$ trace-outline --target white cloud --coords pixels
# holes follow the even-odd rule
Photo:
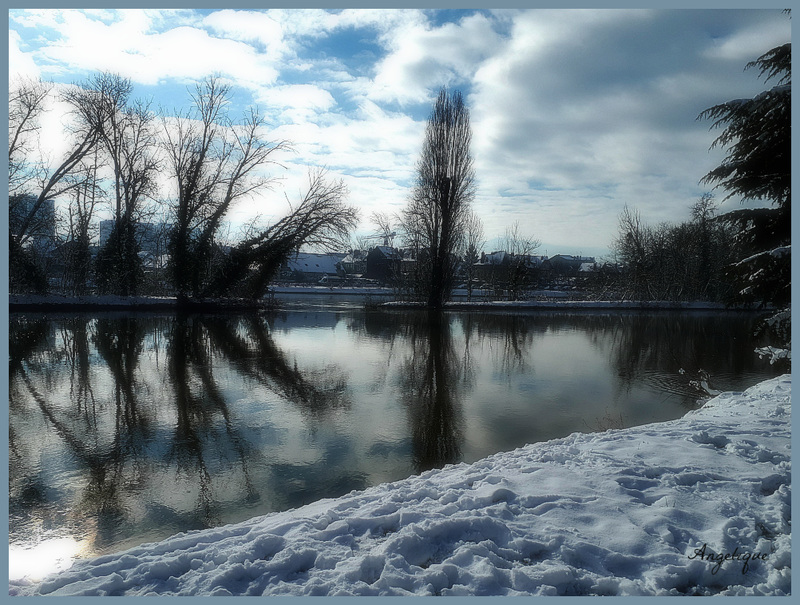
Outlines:
[[[701,28],[716,15],[705,15],[699,24],[692,23],[693,13],[678,11],[660,13],[534,11],[518,14],[505,45],[479,66],[470,96],[477,172],[480,178],[479,207],[497,209],[487,215],[487,233],[499,234],[515,213],[546,232],[548,242],[566,246],[579,235],[585,245],[608,246],[616,229],[616,218],[624,204],[639,208],[647,221],[672,221],[688,219],[688,208],[704,189],[698,181],[723,158],[719,152],[707,152],[714,136],[704,123],[695,121],[700,112],[713,104],[760,90],[760,84],[742,75],[743,65],[755,55],[726,65],[700,60],[708,45]],[[741,30],[742,15],[732,18],[733,41],[754,41],[753,31]],[[670,39],[672,30],[692,33],[679,47]]]
[[[9,10],[9,19],[10,23],[18,24],[28,28],[56,28],[61,24],[60,15],[60,11],[49,9],[28,9],[24,10]]]
[[[11,30],[9,33],[9,81],[12,82],[16,79],[22,78],[39,79],[41,76],[41,71],[39,67],[33,59],[30,54],[24,53],[20,48],[21,40],[19,34],[15,31]]]
[[[280,61],[289,51],[288,44],[285,38],[282,25],[268,14],[262,12],[231,10],[227,9],[211,13],[203,19],[203,24],[211,28],[221,36],[244,42],[254,42],[264,47],[262,53],[271,61]]]
[[[309,84],[261,87],[256,94],[255,101],[258,105],[277,109],[286,121],[297,123],[303,123],[316,118],[320,113],[328,111],[335,106],[336,102],[330,92],[319,87]]]
[[[270,138],[293,140],[296,152],[284,157],[286,190],[301,191],[307,165],[327,166],[347,181],[353,203],[363,208],[365,220],[373,210],[400,209],[408,193],[425,126],[417,113],[429,103],[432,91],[444,83],[467,91],[473,129],[473,149],[480,186],[476,203],[491,240],[517,219],[558,251],[573,252],[570,241],[602,248],[610,243],[622,205],[638,206],[647,220],[677,220],[700,191],[699,179],[722,159],[718,152],[706,152],[715,135],[694,118],[712,104],[763,89],[763,82],[742,67],[765,50],[789,38],[789,19],[767,11],[647,11],[539,10],[481,11],[438,25],[434,13],[418,10],[352,9],[336,12],[300,9],[245,11],[227,9],[204,14],[193,11],[14,11],[10,13],[9,70],[81,80],[82,72],[110,69],[144,84],[193,82],[215,71],[233,83],[237,103],[249,103],[250,94],[274,126]],[[359,57],[338,55],[342,48],[358,50]]]
[[[790,39],[791,33],[790,21],[787,17],[784,22],[778,25],[773,21],[763,21],[737,31],[731,36],[717,41],[708,49],[706,54],[709,58],[726,60],[747,63],[772,48],[784,43]]]
[[[407,181],[412,177],[414,161],[421,145],[423,125],[402,114],[387,113],[374,104],[365,101],[355,116],[346,116],[339,114],[329,114],[315,124],[304,123],[281,126],[275,130],[276,136],[293,141],[297,159],[305,164],[326,166],[349,171],[353,174],[375,178],[384,178],[392,182]]]
[[[91,18],[79,11],[67,10],[54,13],[37,14],[18,20],[27,24],[36,23],[58,28],[60,39],[43,47],[34,56],[43,64],[43,75],[60,76],[65,74],[109,70],[130,78],[135,82],[152,85],[167,80],[196,80],[212,73],[220,73],[236,81],[241,85],[252,87],[275,81],[278,73],[267,55],[258,52],[252,45],[239,41],[211,36],[204,30],[187,25],[172,28],[160,33],[156,31],[156,22],[149,11],[133,10],[118,11],[119,20],[110,23]]]
[[[430,89],[460,81],[469,81],[482,61],[498,46],[499,38],[488,18],[478,13],[464,18],[458,23],[447,23],[439,27],[433,27],[427,22],[415,19],[395,28],[385,36],[383,42],[389,49],[389,54],[377,64],[374,86],[369,95],[374,100],[384,101],[417,102],[426,101],[430,95]]]

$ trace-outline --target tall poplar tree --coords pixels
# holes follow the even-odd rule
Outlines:
[[[416,183],[402,219],[408,240],[416,243],[418,250],[416,284],[418,293],[431,309],[440,309],[449,297],[453,287],[458,260],[457,255],[463,241],[466,225],[475,191],[475,174],[470,150],[471,134],[469,112],[459,91],[449,92],[443,87],[439,92],[427,124],[422,152],[416,168]]]

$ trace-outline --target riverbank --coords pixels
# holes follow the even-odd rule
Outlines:
[[[787,375],[763,382],[741,393],[724,393],[677,420],[591,434],[580,433],[494,455],[472,464],[459,464],[295,509],[217,528],[180,534],[163,541],[82,562],[41,582],[22,579],[10,583],[11,595],[691,595],[785,595],[791,592],[791,377]]]
[[[499,310],[602,310],[675,311],[714,311],[718,312],[735,311],[750,311],[756,309],[745,307],[730,307],[719,303],[701,302],[643,301],[597,301],[581,300],[542,299],[538,300],[506,301],[452,301],[445,303],[444,308],[448,310],[474,311]],[[425,308],[425,304],[403,301],[389,301],[380,306],[388,308]]]
[[[183,309],[200,312],[219,311],[236,311],[269,309],[274,301],[227,298],[179,302],[176,297],[135,296],[98,295],[84,296],[52,295],[9,295],[9,312],[25,311],[42,312],[54,310],[65,311],[118,310],[143,311],[157,311]]]
[[[183,309],[200,312],[247,310],[268,310],[279,307],[283,300],[321,299],[327,297],[334,299],[349,297],[373,308],[402,309],[426,308],[424,304],[410,301],[390,300],[396,295],[390,288],[371,288],[312,286],[282,286],[271,289],[267,297],[259,300],[228,298],[195,300],[179,303],[175,297],[94,295],[90,296],[43,295],[9,295],[9,311],[47,311],[51,310],[74,311],[103,310],[130,310],[153,311]],[[445,309],[455,311],[568,310],[685,311],[696,311],[735,312],[760,310],[754,307],[736,306],[731,307],[718,303],[698,302],[646,301],[605,301],[571,300],[556,292],[537,293],[535,299],[518,301],[492,300],[476,297],[473,301],[453,300],[445,304]]]

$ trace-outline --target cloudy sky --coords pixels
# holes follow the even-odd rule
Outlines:
[[[295,151],[285,154],[281,189],[244,205],[237,216],[255,210],[278,213],[301,190],[306,166],[325,166],[349,186],[351,203],[362,209],[362,233],[375,231],[368,219],[372,211],[399,212],[407,199],[432,100],[441,85],[463,91],[470,109],[478,187],[474,208],[484,222],[488,250],[514,221],[543,242],[539,253],[606,254],[616,232],[619,213],[626,204],[637,209],[648,223],[688,219],[690,205],[707,189],[698,182],[724,155],[708,151],[716,133],[695,118],[707,107],[734,98],[751,96],[766,87],[755,70],[743,70],[746,63],[790,38],[790,19],[779,10],[409,10],[47,10],[10,10],[9,76],[33,76],[65,84],[79,82],[99,70],[114,71],[133,80],[136,95],[168,110],[188,107],[187,87],[213,72],[234,83],[233,116],[256,104],[272,126],[271,138],[292,140]]]

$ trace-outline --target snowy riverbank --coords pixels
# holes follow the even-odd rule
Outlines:
[[[754,311],[755,307],[750,308],[741,306],[728,307],[720,303],[700,302],[646,301],[638,301],[618,300],[614,301],[557,299],[557,297],[543,297],[535,300],[522,300],[518,301],[502,300],[475,300],[471,301],[455,300],[445,303],[444,308],[451,310],[479,310],[483,311],[490,310],[500,311],[505,310],[576,310],[599,311],[613,310],[628,311],[711,311],[715,312],[738,311]],[[424,307],[423,303],[417,303],[401,301],[390,301],[381,305],[388,308],[397,307]]]
[[[547,291],[531,293],[532,299],[519,301],[490,300],[483,296],[475,295],[472,301],[466,301],[466,291],[456,290],[452,301],[446,303],[445,308],[458,311],[487,310],[505,311],[520,310],[653,311],[755,311],[755,307],[734,306],[728,307],[720,303],[656,301],[604,301],[570,300],[563,292]],[[425,307],[422,303],[392,300],[395,292],[388,288],[375,287],[371,288],[315,286],[285,286],[271,288],[269,297],[262,300],[232,299],[207,299],[192,302],[185,306],[200,311],[258,309],[272,307],[288,300],[351,298],[387,308],[408,308]],[[10,295],[9,300],[10,311],[34,311],[66,310],[71,311],[110,310],[164,311],[178,308],[176,297],[95,295],[87,296],[52,295]]]
[[[296,509],[210,530],[187,533],[156,543],[83,562],[38,584],[21,580],[10,584],[10,594],[73,595],[243,595],[431,595],[553,595],[786,594],[790,593],[791,513],[790,490],[791,379],[788,375],[762,383],[740,394],[724,393],[679,420],[595,434],[579,434],[494,455],[471,465],[456,465]]]

